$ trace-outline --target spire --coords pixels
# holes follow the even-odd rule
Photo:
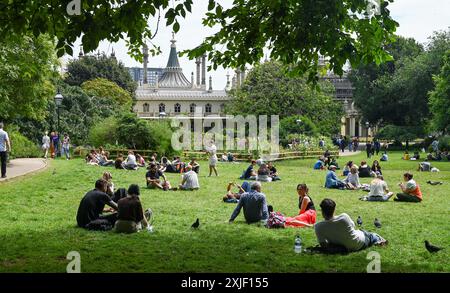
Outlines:
[[[159,79],[159,87],[164,88],[191,88],[192,86],[188,80],[183,73],[178,60],[178,55],[175,44],[176,42],[175,37],[173,32],[172,36],[170,53],[166,68],[164,69],[163,73]]]
[[[212,76],[210,76],[209,79],[209,87],[208,92],[212,92],[213,88],[212,90]]]
[[[114,49],[112,46],[112,51],[110,57],[115,59],[116,58],[115,55]]]
[[[84,57],[83,48],[81,44],[80,47],[80,51],[78,57],[80,58]]]
[[[230,75],[228,71],[226,75],[227,79],[225,90],[229,90],[230,88],[230,80],[229,79]]]

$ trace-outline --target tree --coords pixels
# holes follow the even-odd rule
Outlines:
[[[130,93],[120,87],[115,83],[103,78],[98,78],[93,80],[89,80],[85,82],[81,86],[84,92],[90,96],[94,96],[97,98],[109,103],[111,102],[119,108],[121,108],[124,110],[131,110],[132,100]]]
[[[337,74],[342,73],[342,67],[349,60],[354,67],[361,62],[367,63],[374,62],[378,64],[390,58],[384,50],[385,45],[392,41],[393,33],[398,25],[391,17],[387,5],[393,0],[381,1],[381,6],[374,9],[368,5],[374,1],[356,0],[328,1],[307,0],[299,1],[273,0],[269,1],[255,0],[244,0],[234,1],[230,8],[225,8],[214,0],[209,0],[208,11],[203,21],[206,26],[219,26],[219,30],[194,49],[187,52],[191,58],[207,53],[209,59],[214,62],[214,67],[220,66],[237,68],[250,64],[257,64],[263,56],[263,50],[267,46],[270,51],[271,59],[277,60],[288,67],[289,71],[295,74],[308,72],[309,80],[316,80],[319,55],[329,56],[331,69]],[[95,50],[101,40],[115,42],[122,38],[128,37],[130,53],[139,58],[141,57],[140,49],[145,41],[153,38],[158,29],[151,30],[148,25],[148,18],[159,19],[161,11],[167,10],[164,16],[167,26],[172,26],[176,33],[180,28],[178,17],[186,17],[187,12],[191,12],[192,0],[177,1],[177,5],[169,8],[171,0],[146,0],[124,1],[107,0],[83,1],[79,15],[67,15],[68,0],[56,2],[51,0],[31,1],[11,0],[0,4],[0,41],[13,33],[21,35],[31,32],[36,36],[46,33],[57,38],[58,55],[62,56],[65,52],[72,55],[72,47],[77,38],[82,37],[83,49],[87,52]],[[156,53],[159,49],[155,46],[152,52]]]
[[[413,133],[417,134],[424,133],[424,129],[428,122],[429,113],[428,100],[428,92],[434,88],[432,76],[438,73],[443,63],[444,52],[450,48],[450,31],[434,33],[429,44],[424,51],[420,45],[411,40],[399,38],[396,44],[390,48],[392,55],[396,58],[393,62],[377,67],[373,64],[361,66],[352,72],[350,77],[355,88],[354,95],[355,104],[361,111],[364,117],[373,124],[378,124],[382,126],[391,125],[398,128],[403,127],[405,131],[412,127],[422,129]]]
[[[445,134],[449,133],[450,127],[450,50],[447,50],[446,54],[444,58],[444,64],[439,75],[434,76],[433,79],[435,84],[435,88],[429,94],[429,103],[432,116],[431,122],[433,130],[441,131]]]
[[[288,77],[279,62],[266,62],[255,67],[249,72],[243,85],[237,90],[231,92],[232,99],[226,108],[227,113],[238,115],[279,115],[281,119],[295,115],[301,115],[307,117],[315,124],[318,131],[323,134],[333,134],[339,132],[340,120],[343,114],[343,109],[341,105],[333,100],[334,88],[329,82],[319,82],[320,90],[313,88],[307,84],[305,79],[300,77]]]
[[[53,99],[55,94],[55,90],[51,80],[55,75],[57,64],[56,56],[54,53],[54,45],[50,38],[44,35],[36,38],[25,35],[21,37],[12,34],[7,40],[0,42],[0,120],[10,120],[20,117],[42,121],[47,116],[46,112],[48,101]]]
[[[137,86],[128,71],[122,63],[117,61],[115,58],[103,55],[98,57],[90,56],[86,56],[72,61],[68,64],[67,73],[65,80],[66,83],[73,86],[81,86],[84,82],[98,78],[106,79],[115,83],[123,89],[128,91],[132,95],[134,95]]]

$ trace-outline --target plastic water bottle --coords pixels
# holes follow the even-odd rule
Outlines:
[[[297,235],[295,239],[294,248],[294,252],[297,253],[301,253],[302,251],[302,243],[301,239],[299,235]]]

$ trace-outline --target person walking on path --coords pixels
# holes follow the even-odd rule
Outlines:
[[[45,131],[44,136],[42,138],[42,148],[44,152],[44,158],[47,159],[48,157],[48,153],[50,146],[50,138],[47,131]]]
[[[66,159],[67,160],[71,159],[70,158],[70,138],[67,133],[65,133],[63,138],[62,145],[62,155],[64,155],[65,153]]]
[[[0,122],[0,152],[1,172],[1,178],[6,178],[6,171],[7,157],[7,153],[11,151],[11,147],[9,137],[7,132],[3,130],[4,124],[3,126],[3,122]]]
[[[207,177],[211,177],[213,170],[215,174],[217,177],[218,175],[218,173],[216,168],[217,160],[218,162],[217,155],[217,148],[213,141],[211,139],[210,144],[206,149],[207,154],[208,152],[209,158],[209,176]]]

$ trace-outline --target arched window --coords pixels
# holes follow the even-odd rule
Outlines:
[[[178,103],[177,102],[174,106],[174,112],[176,113],[180,113],[181,111],[181,105]]]
[[[160,105],[159,103],[159,112],[162,113],[160,112],[165,112],[165,104],[161,103]]]
[[[190,105],[190,113],[195,113],[196,106],[197,105],[193,103],[191,104]]]
[[[149,112],[149,104],[148,103],[144,103],[143,106],[143,112]]]
[[[205,105],[205,113],[211,113],[212,112],[212,108],[211,103],[210,105],[209,103]]]

